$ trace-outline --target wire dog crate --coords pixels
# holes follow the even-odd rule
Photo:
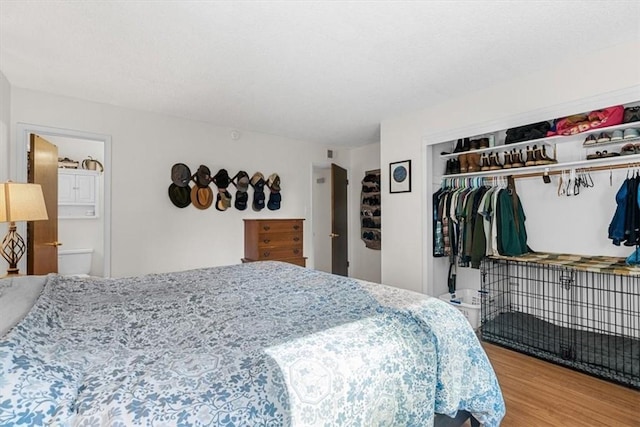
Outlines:
[[[557,265],[526,260],[510,260],[503,258],[491,258],[483,261],[481,290],[490,297],[483,299],[481,331],[482,340],[494,343],[631,387],[640,389],[640,277],[638,269],[620,268],[592,268],[593,264],[563,265]]]

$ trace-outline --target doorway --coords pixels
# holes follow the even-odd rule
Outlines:
[[[347,201],[347,171],[334,164],[313,165],[312,170],[312,231],[314,268],[321,271],[348,276],[348,234]]]
[[[76,250],[93,249],[92,258],[91,275],[109,277],[111,272],[110,263],[111,244],[110,240],[111,214],[110,176],[111,140],[110,136],[77,131],[25,124],[18,124],[17,147],[14,160],[16,167],[15,179],[19,182],[27,182],[27,155],[29,148],[29,139],[31,134],[35,134],[45,138],[58,147],[59,157],[78,161],[78,168],[82,169],[82,161],[90,157],[99,161],[104,166],[104,172],[95,174],[97,182],[96,189],[96,210],[95,215],[85,218],[72,217],[63,215],[58,221],[58,240],[62,243],[61,250]]]

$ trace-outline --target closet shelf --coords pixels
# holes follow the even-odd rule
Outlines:
[[[612,141],[606,142],[597,143],[589,144],[587,145],[583,144],[583,148],[587,149],[591,149],[603,146],[620,145],[626,145],[626,144],[640,141],[640,137],[633,137],[635,138],[630,138]]]
[[[602,132],[610,132],[614,130],[623,130],[628,128],[639,127],[640,129],[640,122],[632,122],[596,129],[586,132],[580,134],[564,136],[554,136],[519,142],[515,143],[498,145],[491,147],[450,154],[441,154],[439,158],[446,159],[458,157],[461,154],[505,151],[509,151],[514,148],[521,148],[528,145],[554,144],[555,143],[569,141],[574,141],[576,137],[583,135],[585,139],[589,134],[598,134]],[[590,148],[594,146],[599,146],[607,144],[623,142],[625,140],[605,143],[600,143],[584,146],[586,148]],[[455,141],[451,143],[455,146]],[[635,138],[632,140],[640,140]]]
[[[557,142],[566,138],[567,137],[561,136],[554,136],[552,137],[542,138],[534,140],[531,140],[508,144],[498,145],[491,147],[478,149],[455,153],[447,154],[442,154],[439,156],[443,159],[455,158],[462,154],[477,153],[500,151],[509,151],[514,148],[524,147],[525,146],[540,145],[544,143],[549,144]]]
[[[558,171],[570,169],[589,169],[597,166],[600,169],[606,169],[610,166],[612,169],[616,169],[640,163],[640,154],[624,155],[612,157],[607,157],[599,159],[577,161],[534,166],[486,171],[467,173],[443,175],[441,179],[456,178],[487,177],[512,175],[517,178],[518,177],[540,176],[545,170],[554,171]]]

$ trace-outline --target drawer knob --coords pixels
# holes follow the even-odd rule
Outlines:
[[[270,253],[271,252],[267,251],[263,253],[264,257],[269,257]]]
[[[299,225],[295,225],[293,226],[294,230],[297,230],[301,227]]]
[[[293,252],[294,254],[298,254],[299,253],[299,249],[294,249]]]
[[[294,236],[293,241],[297,242],[301,239],[299,237],[295,237]]]
[[[266,231],[270,230],[270,226],[266,225],[262,227],[264,228],[263,229]]]
[[[270,242],[270,239],[264,239],[263,241],[265,244]]]

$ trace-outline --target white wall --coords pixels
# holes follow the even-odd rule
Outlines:
[[[383,205],[382,226],[383,231],[382,274],[383,282],[403,288],[433,293],[434,282],[442,283],[446,275],[435,275],[431,257],[430,226],[426,197],[432,193],[431,181],[434,171],[428,166],[427,157],[431,151],[426,145],[542,120],[549,119],[621,102],[629,93],[640,87],[640,44],[636,42],[573,58],[563,57],[550,58],[548,68],[448,102],[439,106],[383,121],[381,128],[381,165],[411,158],[413,170],[412,193],[388,194],[388,171],[382,168]],[[617,64],[625,57],[625,66],[611,68],[613,64]],[[536,216],[535,208],[528,208],[528,216]]]
[[[349,232],[350,252],[350,276],[378,283],[381,281],[381,251],[367,248],[361,238],[360,215],[361,206],[360,204],[362,184],[366,171],[380,169],[380,144],[376,143],[357,148],[351,150],[350,190],[350,210],[353,214],[350,219]],[[385,237],[385,232],[382,228],[382,241]],[[380,214],[385,215],[383,206]]]
[[[19,122],[110,135],[112,139],[112,239],[111,271],[113,276],[119,276],[239,263],[243,255],[243,218],[309,218],[311,209],[311,177],[312,163],[326,161],[326,147],[276,136],[243,131],[239,140],[232,140],[229,129],[205,123],[120,108],[27,90],[13,87],[11,101],[11,119],[14,124]],[[233,174],[242,168],[252,175],[256,170],[268,174],[278,171],[282,180],[282,208],[278,211],[253,212],[250,208],[242,213],[233,208],[221,213],[213,208],[202,211],[190,206],[184,209],[174,207],[167,196],[171,166],[177,162],[186,163],[194,172],[201,163],[207,165],[213,173],[223,167]],[[305,238],[304,253],[312,267],[311,239]],[[311,236],[311,221],[305,221],[305,236]]]

